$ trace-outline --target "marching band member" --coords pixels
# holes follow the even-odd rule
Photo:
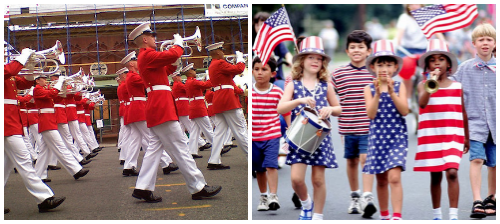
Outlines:
[[[65,95],[59,94],[53,98],[57,125],[57,129],[66,147],[79,163],[82,165],[90,163],[91,160],[84,159],[77,148],[73,143],[73,138],[69,130],[67,115],[66,114]],[[59,77],[61,74],[59,70],[50,77],[52,82],[55,82],[59,80]]]
[[[87,93],[85,94],[76,94],[74,97],[76,103],[76,107],[78,118],[78,122],[80,130],[83,136],[83,138],[85,142],[89,147],[89,149],[92,149],[91,152],[96,154],[99,150],[99,145],[92,141],[92,137],[91,137],[86,124],[85,111],[84,105],[87,104],[88,100]]]
[[[98,154],[91,152],[88,146],[83,138],[82,132],[80,130],[77,111],[76,104],[75,96],[78,96],[82,93],[78,92],[74,92],[69,89],[70,88],[68,85],[68,92],[67,92],[65,101],[66,105],[66,113],[70,132],[76,143],[79,149],[83,152],[83,156],[84,156],[86,160],[89,160]]]
[[[205,82],[196,80],[196,71],[193,66],[194,64],[192,63],[187,66],[183,68],[181,72],[187,77],[186,84],[185,84],[187,95],[189,98],[189,118],[193,124],[192,133],[190,130],[189,146],[189,150],[191,155],[195,158],[202,158],[202,156],[198,154],[198,150],[197,139],[203,131],[204,135],[210,143],[213,143],[213,128],[208,117],[207,109],[202,91],[211,87],[211,81],[205,81]]]
[[[23,139],[25,143],[26,147],[30,153],[32,161],[36,161],[38,157],[38,155],[35,151],[33,145],[30,143],[32,142],[28,131],[28,113],[27,106],[26,104],[32,99],[32,95],[27,94],[23,96],[19,95],[17,97],[19,104],[22,123],[23,129]],[[32,89],[28,90],[29,91]]]
[[[23,49],[21,55],[17,57],[14,61],[8,64],[4,64],[4,152],[5,156],[4,167],[4,187],[7,182],[9,176],[14,167],[17,169],[28,191],[34,196],[39,208],[39,212],[43,212],[58,207],[65,199],[65,197],[53,197],[54,193],[40,178],[36,173],[29,158],[29,153],[22,139],[23,130],[16,98],[17,88],[23,89],[28,88],[33,85],[33,81],[28,81],[24,78],[16,76],[27,62],[33,51],[29,49]],[[3,213],[7,213],[11,210],[5,208]]]
[[[178,117],[179,117],[179,121],[181,125],[185,127],[192,137],[193,129],[193,122],[189,118],[189,99],[187,96],[185,84],[183,84],[181,76],[180,71],[175,71],[171,76],[173,80],[172,93],[175,99],[175,103]],[[207,143],[201,136],[197,136],[198,139],[197,144],[202,146],[198,149],[202,151],[211,147],[211,143]]]
[[[54,87],[55,88],[47,88],[47,80],[45,75],[41,75],[35,79],[36,85],[33,92],[33,96],[35,100],[35,103],[39,109],[39,132],[42,136],[42,140],[40,146],[40,151],[39,158],[35,166],[35,170],[40,177],[45,177],[46,170],[51,154],[54,153],[65,169],[77,180],[87,174],[89,170],[83,168],[66,147],[58,131],[57,120],[54,107],[54,102],[53,98],[57,96],[60,91],[63,87],[65,77],[60,77]]]
[[[28,128],[29,138],[33,147],[34,151],[38,154],[40,151],[39,147],[41,140],[41,136],[38,131],[38,110],[31,95],[27,94],[31,99],[26,104],[28,116]],[[32,86],[33,88],[34,90],[34,86]]]
[[[215,115],[213,112],[212,104],[213,100],[213,96],[214,92],[211,90],[214,88],[208,88],[205,94],[205,98],[207,105],[207,111],[211,124],[215,131]],[[225,137],[223,137],[224,141],[224,145],[222,151],[221,150],[221,155],[226,153],[229,152],[232,147],[232,136],[229,126],[224,134]]]
[[[95,102],[86,101],[88,102],[82,106],[84,106],[85,123],[90,136],[90,140],[91,140],[93,144],[98,146],[95,150],[95,152],[97,152],[101,151],[103,147],[100,147],[98,142],[97,141],[96,137],[92,124],[91,118],[90,111],[93,111],[95,108]]]
[[[119,107],[120,127],[118,142],[118,148],[120,153],[119,155],[120,165],[124,165],[126,156],[125,148],[128,146],[124,143],[127,140],[130,133],[130,129],[129,126],[125,125],[124,118],[126,112],[128,100],[129,99],[125,81],[127,74],[128,70],[126,67],[121,69],[116,72],[118,76],[117,82],[119,83],[117,90],[117,94],[120,105]]]
[[[234,76],[243,72],[245,68],[245,66],[242,52],[236,52],[237,57],[236,61],[236,65],[232,65],[225,60],[223,50],[222,51],[223,42],[219,42],[206,47],[209,51],[212,60],[209,68],[210,80],[214,87],[213,108],[215,115],[216,128],[215,129],[214,148],[212,149],[211,156],[208,162],[207,169],[229,169],[229,167],[222,164],[220,159],[224,141],[224,132],[229,127],[235,136],[241,149],[246,153],[248,148],[246,123],[240,118],[244,116],[239,102],[234,95],[234,88],[232,84]]]
[[[160,202],[162,198],[153,195],[156,179],[157,169],[163,145],[168,152],[178,164],[180,170],[185,180],[189,191],[192,195],[192,200],[198,200],[204,197],[210,197],[214,196],[220,192],[221,186],[208,186],[201,172],[197,167],[193,158],[187,153],[188,149],[186,140],[183,136],[175,109],[174,101],[169,84],[167,73],[167,69],[182,55],[183,49],[183,40],[178,34],[174,35],[174,46],[167,51],[159,52],[155,51],[156,45],[156,34],[150,28],[150,23],[148,22],[140,25],[131,32],[128,39],[133,40],[140,49],[138,60],[139,73],[144,83],[147,87],[148,97],[146,107],[146,120],[151,132],[150,144],[146,151],[140,173],[132,196],[139,199],[143,199],[149,202]],[[172,72],[176,69],[169,69]]]

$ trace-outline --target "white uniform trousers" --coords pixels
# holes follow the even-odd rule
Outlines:
[[[128,125],[124,125],[124,120],[122,116],[120,119],[120,128],[118,144],[118,148],[120,148],[121,149],[119,155],[119,160],[125,160],[126,156],[126,148],[127,148],[125,143],[128,138],[129,138],[130,131],[130,127]]]
[[[46,199],[54,195],[53,191],[37,176],[35,170],[32,165],[29,152],[28,151],[21,135],[14,135],[12,136],[4,137],[4,187],[6,183],[13,168],[16,168],[22,179],[26,188],[35,198],[37,204],[41,203]]]
[[[85,142],[89,147],[90,151],[91,150],[98,148],[99,146],[95,144],[94,143],[91,138],[90,134],[87,127],[85,123],[79,123],[80,131],[82,134],[83,138]]]
[[[33,124],[29,126],[29,132],[31,143],[32,144],[34,149],[36,153],[39,153],[40,151],[39,146],[41,139],[41,135],[42,134],[38,133],[38,124]]]
[[[150,131],[147,127],[146,121],[140,121],[127,124],[130,128],[130,133],[127,138],[126,145],[126,154],[124,166],[124,169],[130,169],[133,167],[138,167],[137,162],[139,155],[141,146],[142,144],[143,150],[147,149],[149,142],[150,135]]]
[[[75,121],[68,121],[69,128],[70,132],[76,143],[80,151],[81,149],[83,153],[85,157],[86,156],[91,153],[89,148],[85,141],[81,132],[78,120],[73,120]]]
[[[74,156],[77,161],[81,161],[83,160],[83,156],[80,154],[78,149],[73,142],[73,139],[70,132],[68,124],[64,123],[59,123],[58,126],[58,130],[65,145],[68,150],[69,148],[70,153]]]
[[[193,135],[193,132],[194,124],[191,119],[190,120],[188,116],[179,116],[179,121],[188,131],[190,135],[190,137],[196,135]],[[206,143],[206,141],[200,136],[198,136],[198,145],[201,146],[205,145]]]
[[[199,146],[200,147],[204,145],[198,145],[195,136],[200,136],[202,132],[207,140],[211,143],[213,142],[213,128],[207,115],[203,117],[195,118],[190,121],[194,124],[193,125],[192,132],[190,132],[189,144],[189,148],[190,154],[198,155]]]
[[[83,168],[79,163],[73,156],[66,147],[58,131],[56,130],[48,130],[41,133],[42,139],[40,146],[41,150],[35,168],[37,175],[43,179],[47,178],[42,175],[44,170],[46,172],[47,167],[49,162],[48,159],[50,158],[51,154],[55,154],[58,160],[61,164],[68,172],[72,176],[78,172]]]
[[[150,143],[144,156],[142,165],[136,184],[136,189],[138,189],[154,191],[157,177],[158,165],[160,161],[162,150],[166,149],[168,153],[176,162],[186,182],[187,187],[190,193],[193,194],[201,191],[206,184],[204,177],[200,170],[197,168],[196,163],[190,154],[187,144],[187,139],[182,135],[186,136],[181,129],[178,121],[169,121],[162,124],[150,128],[151,134]]]
[[[232,145],[232,133],[229,127],[228,127],[226,132],[224,134],[225,137],[223,137],[224,141],[224,145]],[[213,116],[208,118],[210,118],[210,121],[215,131],[215,116]]]
[[[96,137],[94,130],[92,125],[88,126],[87,127],[87,128],[89,132],[91,139],[94,145],[97,145],[99,148],[99,144]]]
[[[123,144],[123,140],[126,138],[124,138],[124,134],[123,132],[125,131],[124,128],[125,127],[124,122],[124,118],[122,117],[120,117],[120,128],[118,138],[118,142],[117,146],[120,150]]]
[[[242,110],[239,108],[235,109],[216,114],[215,119],[216,125],[214,137],[214,145],[212,146],[211,155],[208,163],[213,164],[220,164],[221,153],[226,136],[224,135],[227,130],[229,126],[238,143],[238,145],[246,154],[248,149],[247,134],[247,129]]]
[[[28,130],[28,127],[23,127],[23,134],[24,132],[23,140],[30,154],[31,158],[33,161],[37,159],[38,157],[37,153],[36,153],[32,144],[32,140],[31,142],[30,137]]]

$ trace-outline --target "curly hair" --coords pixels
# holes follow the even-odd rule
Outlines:
[[[303,77],[303,73],[304,61],[306,57],[309,54],[306,54],[298,56],[297,60],[295,60],[293,64],[291,74],[292,72],[292,79],[295,80],[299,80]],[[329,79],[329,75],[327,69],[328,65],[327,61],[323,59],[322,62],[322,67],[319,72],[318,71],[317,78],[321,81],[328,81]]]

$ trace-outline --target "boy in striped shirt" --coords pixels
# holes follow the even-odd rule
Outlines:
[[[277,112],[277,106],[283,94],[283,90],[269,82],[271,78],[275,76],[277,63],[275,59],[271,57],[267,63],[263,65],[260,58],[256,57],[253,61],[253,68],[252,72],[256,81],[253,86],[252,98],[252,169],[256,172],[257,180],[261,194],[260,198],[260,202],[257,209],[259,211],[276,210],[280,208],[277,195],[278,170],[278,158],[281,133],[281,128],[279,116]],[[290,112],[283,115],[288,126],[291,120]],[[268,184],[270,192],[268,198],[267,191]]]
[[[372,216],[377,210],[373,201],[372,189],[373,181],[373,175],[367,174],[362,174],[364,192],[362,195],[359,189],[358,174],[358,165],[360,164],[362,170],[366,160],[368,139],[367,140],[370,121],[367,115],[363,91],[365,86],[373,82],[373,77],[366,68],[366,58],[371,54],[371,44],[372,40],[371,36],[364,31],[360,30],[354,30],[347,36],[346,52],[350,59],[350,64],[337,68],[332,74],[332,79],[333,85],[340,99],[340,104],[342,108],[342,112],[338,119],[339,127],[339,133],[343,136],[345,152],[344,157],[347,161],[347,173],[351,191],[351,203],[348,209],[348,213],[353,214],[358,214],[362,211],[364,219]]]

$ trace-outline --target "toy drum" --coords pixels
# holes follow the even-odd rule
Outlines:
[[[314,109],[304,107],[300,112],[292,123],[288,129],[286,133],[285,139],[291,148],[302,151],[308,153],[312,155],[318,148],[323,140],[327,137],[331,130],[331,125],[329,121],[320,119],[318,114]]]

